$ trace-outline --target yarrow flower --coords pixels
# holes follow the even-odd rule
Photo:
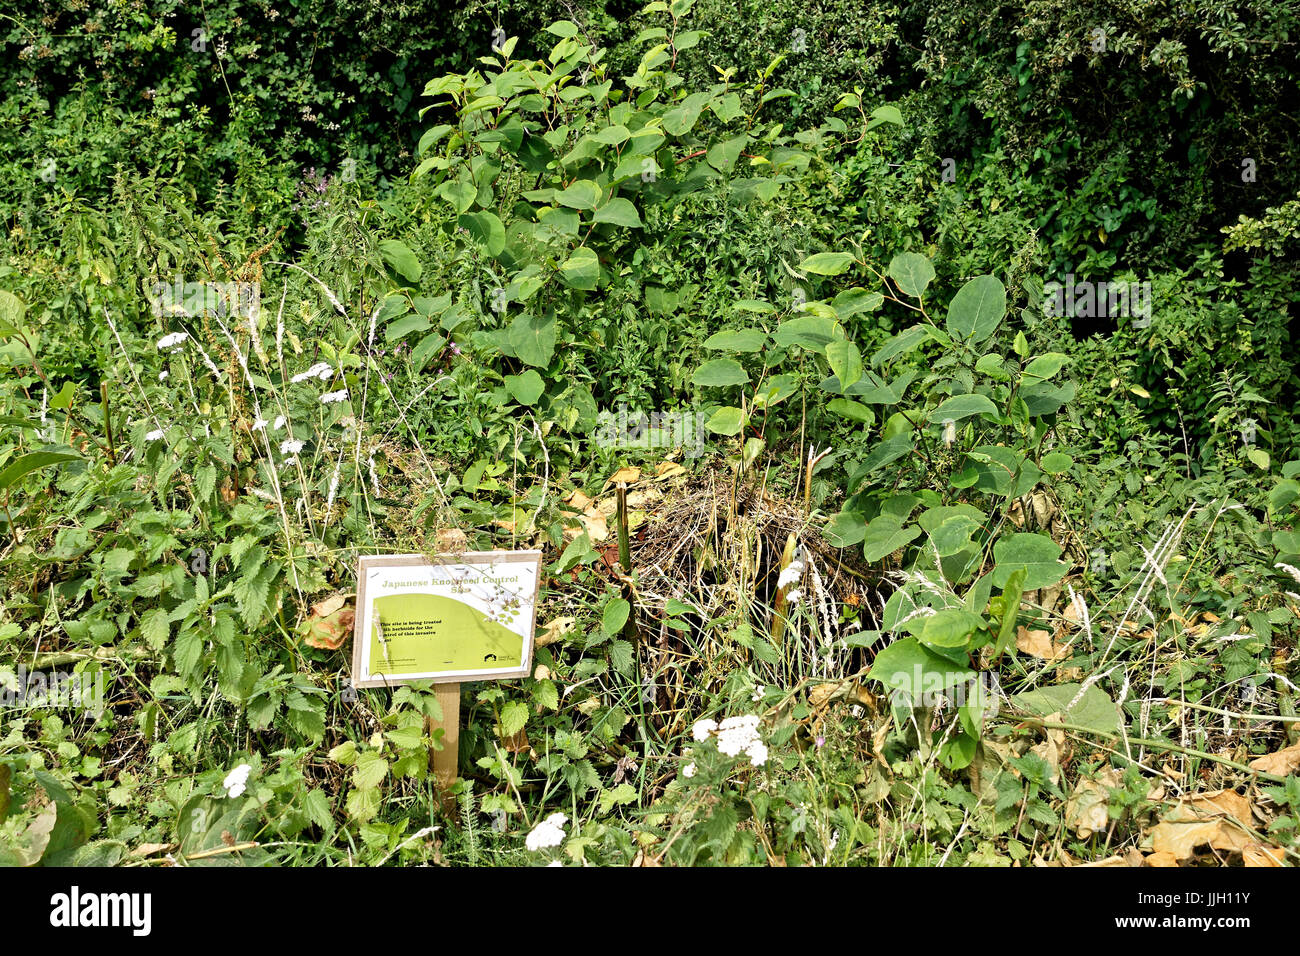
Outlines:
[[[327,363],[321,362],[313,365],[305,371],[296,375],[291,378],[291,383],[300,383],[313,378],[318,378],[322,380],[326,380],[333,376],[335,370]]]
[[[157,441],[165,437],[165,431],[161,429],[157,429],[147,433],[145,437],[146,441]]]
[[[348,389],[343,389],[337,391],[325,393],[321,395],[319,400],[321,404],[329,404],[341,402],[348,398]]]
[[[692,762],[683,767],[682,775],[687,778],[691,778],[694,777],[697,771],[696,763]]]
[[[527,849],[531,851],[558,846],[562,843],[565,837],[564,826],[568,818],[564,813],[554,813],[538,824],[527,837],[525,843]]]
[[[161,350],[167,350],[174,349],[182,345],[189,337],[188,333],[184,332],[177,332],[166,335],[157,342],[157,348]]]
[[[714,731],[718,730],[718,723],[710,719],[702,719],[694,724],[692,730],[694,741],[701,742],[708,739]]]
[[[281,443],[280,448],[281,454],[290,455],[296,454],[301,451],[304,446],[304,441],[300,440],[293,440],[289,439]]]
[[[767,761],[768,752],[760,737],[758,730],[760,719],[759,715],[745,715],[724,719],[718,726],[717,745],[720,752],[728,756],[734,757],[744,753],[750,756],[753,766],[759,766]]]
[[[796,558],[785,568],[781,571],[777,585],[778,589],[782,589],[790,585],[798,583],[801,580],[806,568],[804,563],[801,559]]]
[[[226,795],[231,798],[237,798],[245,792],[248,778],[252,768],[247,764],[241,764],[235,768],[228,774],[223,783],[223,787],[226,791]]]

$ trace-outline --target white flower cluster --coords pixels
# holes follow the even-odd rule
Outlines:
[[[188,333],[184,332],[177,332],[166,335],[156,343],[159,350],[173,350],[180,347],[189,337]]]
[[[535,827],[526,838],[525,844],[528,851],[535,851],[546,848],[558,846],[563,842],[565,835],[564,826],[568,818],[564,813],[553,813]]]
[[[778,591],[783,591],[788,587],[792,588],[786,594],[787,604],[791,606],[798,604],[802,597],[801,591],[797,587],[807,569],[807,563],[801,549],[795,555],[791,563],[782,570],[778,579]]]
[[[761,718],[756,714],[726,718],[720,723],[707,719],[697,721],[692,728],[693,737],[698,743],[715,736],[718,750],[725,755],[733,757],[743,754],[748,756],[753,766],[763,765],[768,760],[769,750],[762,740],[758,730]]]
[[[313,365],[307,370],[291,378],[291,383],[300,383],[316,377],[321,380],[326,380],[332,377],[334,373],[333,368],[327,363],[321,362]]]
[[[223,783],[227,797],[236,798],[242,795],[246,789],[247,780],[251,771],[251,766],[247,764],[241,764],[235,768],[228,774]]]
[[[341,402],[348,398],[348,389],[343,389],[337,391],[325,393],[321,395],[319,400],[321,404],[329,404]]]
[[[147,433],[145,437],[146,441],[151,441],[149,442],[160,440],[165,437],[165,431],[162,429],[157,429]]]
[[[269,423],[264,418],[258,418],[251,428],[255,431],[261,431],[265,429]],[[275,420],[271,427],[273,431],[278,430],[284,426],[286,422],[286,417],[280,414]]]

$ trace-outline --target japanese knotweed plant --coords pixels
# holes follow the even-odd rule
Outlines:
[[[474,322],[455,334],[494,370],[496,404],[536,410],[540,420],[588,434],[598,423],[593,393],[565,370],[582,350],[604,348],[590,322],[583,323],[610,284],[637,271],[642,236],[692,192],[725,186],[734,202],[769,202],[807,168],[817,147],[846,140],[849,126],[833,118],[820,129],[792,136],[763,118],[763,105],[792,92],[767,87],[779,56],[752,87],[733,82],[730,70],[709,89],[687,90],[674,68],[680,55],[697,44],[702,33],[677,29],[692,0],[649,4],[646,14],[667,13],[668,25],[645,29],[637,41],[647,47],[636,72],[617,83],[606,69],[605,52],[586,40],[578,24],[560,20],[546,29],[559,40],[543,59],[516,59],[517,37],[505,42],[474,71],[430,80],[423,93],[436,101],[424,111],[442,119],[422,136],[414,177],[432,176],[436,194],[447,206],[446,230],[456,240],[462,273],[473,277],[458,293],[475,301],[477,315],[455,314],[454,323]],[[848,94],[841,106],[856,109],[864,130],[882,122],[898,122],[896,109],[884,107],[867,117],[856,94]],[[428,317],[404,315],[399,304],[381,317],[406,333],[429,329]]]
[[[924,294],[936,272],[929,259],[913,252],[896,255],[883,275],[849,252],[820,252],[805,258],[796,271],[803,282],[860,274],[864,284],[838,288],[821,301],[798,300],[784,313],[768,302],[748,301],[737,305],[758,318],[748,326],[715,333],[704,346],[725,354],[700,366],[692,381],[704,389],[751,387],[740,404],[717,406],[708,424],[715,433],[738,436],[746,427],[766,431],[768,410],[805,387],[809,360],[817,393],[804,404],[811,407],[809,441],[816,444],[829,419],[846,419],[866,434],[865,453],[844,467],[845,499],[839,512],[824,519],[824,534],[838,548],[859,548],[865,561],[902,569],[907,582],[885,606],[882,631],[900,636],[879,654],[871,674],[917,703],[973,681],[979,668],[997,660],[1012,642],[1022,592],[1056,584],[1068,568],[1059,546],[1046,534],[1021,531],[1009,522],[1015,502],[1073,464],[1069,456],[1049,449],[1057,415],[1074,394],[1072,383],[1054,384],[1069,360],[1060,352],[1032,356],[1024,332],[1016,332],[1007,351],[993,345],[1007,315],[1007,295],[1001,280],[991,274],[972,278],[952,297],[942,324],[933,318]],[[907,308],[918,318],[865,359],[850,334],[856,314],[878,310],[887,299]],[[986,693],[960,710],[964,730],[944,755],[948,765],[961,766],[973,755]],[[857,644],[879,641],[881,630],[859,634]]]

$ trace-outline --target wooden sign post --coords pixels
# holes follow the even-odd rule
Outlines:
[[[441,726],[444,731],[443,749],[430,752],[430,768],[446,803],[446,791],[457,779],[458,763],[460,688],[461,682],[518,678],[531,673],[537,597],[541,575],[541,551],[495,551],[440,555],[360,556],[359,561],[353,656],[353,686],[360,688],[388,687],[420,680],[432,680],[443,717],[441,723],[426,718],[426,731],[431,735]]]

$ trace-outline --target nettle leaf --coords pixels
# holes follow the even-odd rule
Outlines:
[[[1023,586],[1024,590],[1034,590],[1057,583],[1069,568],[1069,563],[1059,560],[1062,549],[1048,536],[1030,533],[1017,533],[999,539],[993,548],[996,565],[993,574],[993,585],[1006,588],[1013,573],[1022,566],[1027,572]]]
[[[504,738],[514,736],[524,729],[528,718],[528,707],[521,701],[511,701],[502,708],[500,719],[500,736]]]
[[[742,366],[734,359],[725,358],[712,360],[703,364],[694,374],[691,380],[693,384],[703,387],[722,387],[743,384],[749,382],[749,377]]]
[[[408,246],[398,240],[390,239],[381,241],[378,245],[381,258],[397,273],[412,283],[418,282],[422,276],[423,271],[422,266],[417,258]]]
[[[629,228],[642,228],[642,222],[636,208],[629,200],[622,198],[614,198],[595,212],[594,219],[595,223],[606,223]]]
[[[998,409],[988,397],[978,394],[967,394],[953,397],[945,401],[932,411],[928,417],[930,422],[935,423],[951,420],[955,422],[977,414],[998,414]]]
[[[842,275],[855,261],[853,254],[838,252],[824,252],[815,254],[807,258],[799,266],[799,272],[828,276]]]
[[[1006,292],[1002,282],[996,276],[984,275],[976,277],[965,283],[951,301],[948,310],[947,329],[953,336],[964,340],[973,345],[982,341],[994,333],[1006,314]]]
[[[268,564],[260,568],[256,574],[247,574],[236,579],[232,587],[232,591],[245,624],[251,626],[259,624],[264,614],[270,593],[271,585],[277,574],[276,566]]]
[[[546,318],[529,314],[523,314],[516,317],[509,326],[508,341],[519,359],[528,365],[543,369],[549,365],[555,351],[557,335],[555,318]]]
[[[847,389],[863,377],[863,366],[861,357],[856,345],[847,340],[837,340],[829,343],[826,347],[826,355],[832,370],[838,379],[842,389]]]
[[[165,646],[170,635],[169,616],[167,612],[160,608],[153,608],[146,612],[141,618],[139,627],[142,635],[149,646],[155,650],[160,650]]]
[[[936,275],[932,262],[926,257],[914,252],[905,252],[894,256],[888,267],[888,273],[903,293],[915,298],[921,298],[925,290]]]

